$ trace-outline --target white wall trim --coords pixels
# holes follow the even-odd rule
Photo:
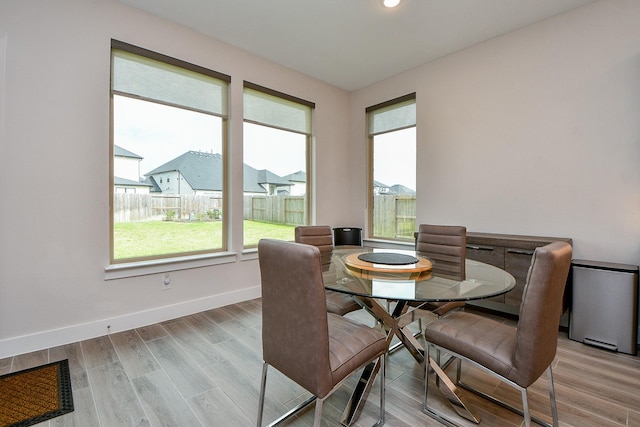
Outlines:
[[[0,340],[0,359],[12,356],[63,345],[136,328],[232,304],[261,297],[261,286],[255,286],[227,293],[215,295],[171,305],[110,318],[103,319],[81,324]]]
[[[237,254],[230,252],[222,252],[220,253],[210,253],[198,255],[191,255],[179,257],[161,258],[150,260],[117,264],[110,264],[105,267],[105,280],[110,280],[161,273],[180,270],[190,269],[235,262],[237,258]]]

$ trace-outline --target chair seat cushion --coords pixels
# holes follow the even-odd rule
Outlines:
[[[355,311],[360,309],[361,307],[354,299],[352,296],[347,294],[330,290],[326,290],[326,297],[327,311],[330,313],[334,313],[342,316],[350,312]]]
[[[387,348],[386,337],[381,331],[332,313],[328,313],[329,341],[329,359],[334,385],[338,383],[355,370],[370,360],[386,352]]]
[[[427,325],[424,332],[425,340],[438,346],[443,347],[472,360],[509,379],[509,374],[514,368],[513,364],[515,351],[516,337],[516,328],[488,318],[465,312],[455,312]]]

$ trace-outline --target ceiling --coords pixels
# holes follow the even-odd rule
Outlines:
[[[182,25],[348,91],[356,90],[416,66],[575,8],[591,3],[596,0],[404,0],[394,9],[385,9],[380,0],[117,0],[121,2]]]

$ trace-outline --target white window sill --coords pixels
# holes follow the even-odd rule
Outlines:
[[[105,280],[112,280],[153,274],[164,273],[172,271],[203,267],[236,262],[238,255],[234,252],[219,252],[221,253],[204,254],[170,258],[166,258],[134,262],[108,265],[105,268]]]
[[[258,251],[257,247],[254,248],[244,249],[242,253],[241,259],[242,261],[259,259],[258,258]]]

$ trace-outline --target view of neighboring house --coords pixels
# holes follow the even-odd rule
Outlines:
[[[374,195],[408,195],[415,196],[416,192],[413,190],[403,185],[397,184],[392,186],[388,186],[378,181],[374,181]]]
[[[157,191],[166,194],[205,195],[212,195],[221,196],[223,191],[222,176],[222,155],[195,151],[189,151],[146,173],[145,177],[155,184]]]
[[[249,169],[245,175],[245,176],[250,177],[251,181],[256,183],[265,190],[267,195],[289,195],[291,184],[290,182],[266,169],[256,170],[248,165],[244,165],[245,170]],[[246,195],[246,188],[245,193]]]
[[[397,184],[390,187],[389,186],[389,190],[386,194],[394,195],[398,196],[400,195],[404,195],[415,196],[415,190],[413,190],[405,186],[400,184]]]
[[[297,196],[306,195],[306,179],[307,181],[306,173],[302,171],[299,171],[282,177],[291,184],[290,195]]]
[[[389,186],[386,185],[378,181],[374,181],[374,195],[381,195],[388,194],[389,192]]]
[[[114,145],[114,191],[117,193],[149,193],[153,186],[152,183],[140,181],[140,163],[142,157],[118,146]]]
[[[222,159],[220,154],[194,151],[189,151],[169,161],[145,174],[145,179],[140,181],[140,163],[142,157],[119,146],[114,146],[114,183],[115,191],[121,193],[148,193],[210,195],[222,196]],[[245,195],[282,195],[301,196],[306,194],[306,172],[300,171],[282,177],[266,169],[258,170],[245,164],[243,170],[243,190]],[[415,190],[399,184],[389,186],[378,181],[374,181],[374,195],[415,195]]]
[[[222,196],[222,158],[220,154],[194,151],[189,151],[146,173],[144,181],[140,181],[139,163],[142,157],[116,146],[114,154],[115,186],[117,192],[143,192],[140,188],[153,193]],[[301,171],[282,177],[266,169],[258,170],[245,164],[243,172],[243,190],[245,195],[304,195],[306,191],[306,174]]]

